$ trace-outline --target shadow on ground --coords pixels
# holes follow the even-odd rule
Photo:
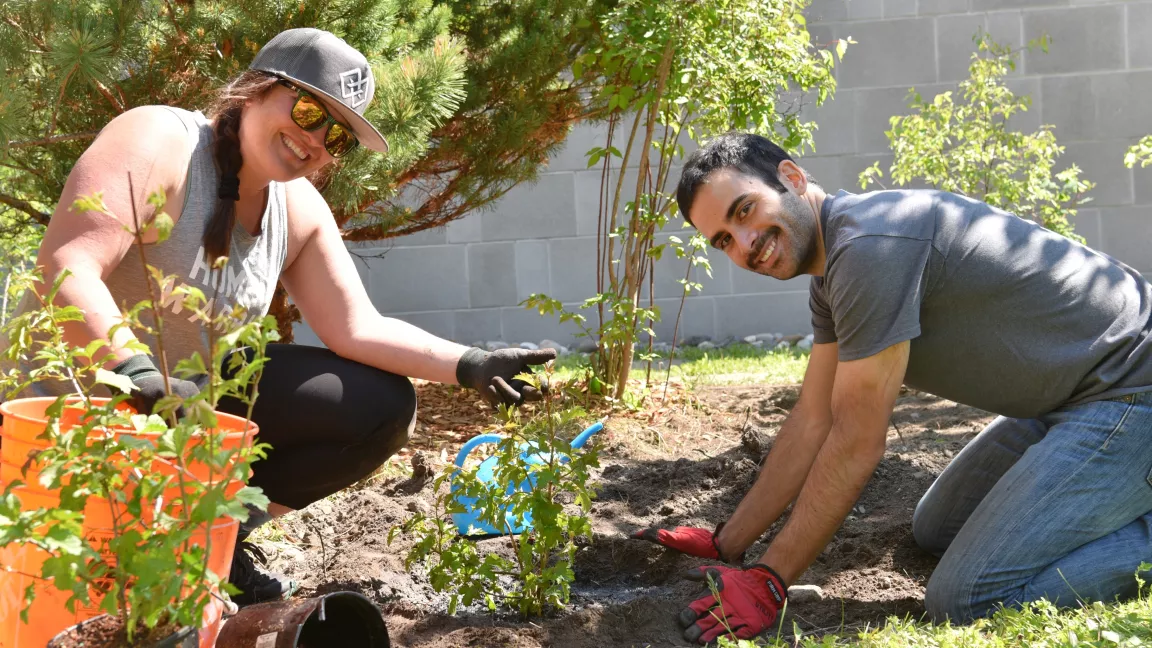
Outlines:
[[[419,509],[427,510],[434,498],[429,485],[411,494],[397,487],[400,477],[319,502],[281,522],[285,538],[273,545],[273,566],[302,582],[305,595],[343,590],[358,591],[382,606],[395,646],[563,646],[567,647],[685,645],[674,615],[705,591],[680,577],[688,568],[707,563],[645,542],[626,539],[627,532],[646,526],[713,526],[727,518],[758,475],[760,459],[795,400],[796,388],[716,387],[701,391],[694,405],[649,428],[657,432],[648,436],[611,425],[603,438],[598,496],[592,511],[594,539],[578,552],[570,607],[564,612],[528,623],[507,612],[492,614],[473,609],[446,616],[447,597],[433,590],[423,567],[403,564],[410,541],[402,536],[388,546],[388,530]],[[820,586],[824,600],[790,604],[782,635],[791,636],[793,624],[808,635],[880,625],[888,616],[922,616],[923,590],[937,559],[916,547],[911,535],[911,511],[934,477],[990,417],[984,413],[909,391],[898,400],[887,453],[850,517],[799,583]],[[507,541],[497,538],[478,542],[479,550],[509,552]],[[778,521],[748,553],[756,558],[781,526]]]

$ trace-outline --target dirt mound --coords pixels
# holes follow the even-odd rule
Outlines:
[[[673,616],[703,592],[699,584],[681,580],[682,572],[706,562],[671,552],[645,542],[626,539],[626,534],[640,527],[689,525],[711,527],[727,518],[758,475],[760,459],[799,393],[796,388],[712,387],[698,393],[694,405],[669,414],[660,425],[610,429],[602,436],[601,469],[594,475],[600,491],[592,509],[594,539],[578,551],[570,608],[551,617],[525,622],[509,612],[491,614],[472,608],[447,617],[447,597],[433,591],[421,565],[406,569],[403,561],[411,540],[401,536],[389,547],[387,532],[417,510],[430,511],[434,501],[430,483],[398,477],[334,496],[278,521],[264,546],[272,558],[271,567],[297,579],[305,595],[342,590],[358,591],[382,606],[395,646],[447,647],[506,646],[510,647],[686,645]],[[911,538],[910,520],[916,502],[949,459],[990,419],[985,413],[913,392],[905,392],[897,402],[887,453],[851,515],[822,554],[797,583],[822,587],[824,599],[790,603],[783,634],[790,635],[793,620],[806,635],[880,624],[890,615],[921,616],[924,586],[937,559],[921,551]],[[507,539],[480,540],[480,551],[509,551]],[[778,521],[747,555],[757,556],[783,523]],[[428,444],[434,456],[441,449]]]

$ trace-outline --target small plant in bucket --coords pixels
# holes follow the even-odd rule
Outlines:
[[[480,465],[465,466],[438,475],[434,487],[437,494],[434,513],[428,515],[418,514],[390,531],[389,543],[401,532],[416,539],[406,558],[406,565],[426,564],[434,590],[449,593],[449,613],[454,614],[459,605],[482,604],[491,611],[505,605],[530,618],[567,605],[578,541],[592,536],[588,515],[595,492],[589,481],[590,471],[599,466],[594,443],[574,451],[573,438],[590,416],[581,408],[568,406],[564,396],[552,394],[546,398],[541,412],[527,418],[517,410],[501,409],[500,439],[491,458]],[[507,536],[513,558],[493,552],[482,553],[470,534],[484,536],[498,529]],[[542,377],[529,374],[519,376],[538,388],[553,374],[550,364]],[[459,529],[452,518],[472,520],[467,529]]]
[[[184,399],[170,392],[157,402],[152,415],[137,413],[126,405],[134,386],[129,379],[101,368],[114,358],[102,339],[80,348],[66,342],[63,325],[85,317],[77,307],[57,305],[56,298],[69,273],[65,270],[46,291],[38,292],[36,272],[24,272],[15,278],[40,304],[7,322],[3,360],[8,367],[0,378],[0,394],[5,394],[3,458],[0,471],[4,486],[0,510],[0,646],[37,646],[74,623],[106,612],[112,626],[106,646],[150,646],[195,633],[218,592],[228,590],[227,579],[238,521],[247,520],[249,506],[264,508],[268,502],[259,489],[245,486],[252,461],[264,455],[267,445],[255,443],[250,414],[268,343],[277,339],[275,324],[264,320],[248,321],[240,312],[215,312],[203,293],[147,265],[141,244],[145,228],[138,225],[133,231],[153,296],[128,311],[109,335],[112,340],[124,326],[155,339],[161,371],[167,376],[159,295],[180,301],[183,317],[196,317],[208,333],[208,360],[197,353],[175,364],[175,373],[204,385],[199,394]],[[34,383],[62,381],[75,393],[57,398],[13,398]],[[163,194],[149,198],[159,213],[147,227],[156,229],[162,242],[173,223],[162,211]],[[223,397],[235,398],[249,406],[246,419],[214,411]],[[109,214],[100,195],[78,199],[74,209]],[[85,624],[81,631],[108,632],[109,624]],[[123,345],[139,352],[152,353],[143,343],[133,340]],[[99,385],[113,387],[110,398],[98,397]],[[11,610],[12,589],[19,589],[19,606]],[[249,353],[231,353],[245,346]]]

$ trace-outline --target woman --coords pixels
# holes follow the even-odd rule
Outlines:
[[[119,306],[149,299],[148,286],[130,228],[134,212],[151,219],[147,195],[162,187],[175,226],[166,242],[144,239],[148,263],[215,298],[217,308],[239,305],[255,316],[266,314],[277,280],[281,280],[306,321],[329,349],[290,345],[271,345],[253,416],[272,452],[255,466],[251,483],[265,489],[272,517],[309,504],[369,475],[405,443],[414,424],[416,400],[409,376],[478,389],[490,403],[513,403],[540,396],[513,376],[554,357],[554,352],[511,349],[491,353],[455,344],[398,320],[383,317],[371,305],[325,201],[307,179],[359,145],[385,154],[388,143],[363,116],[375,90],[372,72],[364,56],[332,33],[308,28],[282,32],[263,47],[248,69],[224,88],[207,114],[157,106],[132,109],[110,122],[72,169],[38,255],[47,279],[70,268],[57,300],[83,309],[86,318],[65,328],[68,341],[79,346],[103,338],[120,318]],[[125,348],[134,335],[122,328],[110,340],[116,357],[106,366],[134,381],[134,404],[148,412],[165,391],[164,379],[151,357]],[[206,331],[184,314],[178,299],[162,296],[165,354],[173,363],[197,350],[206,355]],[[231,582],[241,591],[235,602],[246,604],[290,595],[292,584],[254,569],[249,543],[242,543],[232,566]],[[75,198],[99,191],[115,217],[71,211]],[[200,390],[196,382],[171,378],[171,390],[186,397]],[[33,388],[42,395],[62,393],[67,386],[43,383]],[[268,515],[241,526],[241,541]],[[221,402],[221,410],[245,413],[241,403]],[[227,268],[212,271],[214,259],[227,255]]]

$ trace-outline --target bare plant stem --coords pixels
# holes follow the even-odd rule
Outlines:
[[[143,238],[141,223],[136,205],[136,196],[130,171],[128,180],[133,221],[133,235],[142,266],[149,295],[149,300],[156,328],[155,338],[159,360],[158,364],[164,380],[165,396],[171,396],[170,379],[166,354],[163,341],[163,318],[158,305],[157,297],[152,281],[148,278],[149,273]],[[177,454],[177,477],[182,496],[186,497],[187,485],[185,478],[186,468],[182,452]],[[181,510],[186,526],[191,524],[190,507],[186,501]],[[173,428],[177,426],[175,411],[170,411],[169,416],[169,425]]]
[[[693,266],[693,260],[690,255],[685,275],[685,279],[684,290],[682,294],[676,320],[674,327],[668,362],[668,368],[661,400],[662,405],[666,403],[667,395],[678,336],[678,331],[688,291],[687,286],[687,282],[691,274],[691,270]]]
[[[211,357],[207,363],[208,373],[208,402],[214,411],[216,406],[216,382],[218,375],[215,357]],[[210,355],[214,356],[217,337],[218,333],[215,318],[212,312],[208,311],[203,315],[207,318],[208,330],[208,342],[207,346]],[[209,524],[205,534],[205,546],[201,565],[202,573],[207,573],[212,541],[211,524]],[[216,452],[216,438],[220,432],[218,424],[217,429],[203,431],[207,439],[209,455],[215,458]],[[214,307],[220,295],[220,285],[223,281],[216,281],[212,299],[207,303]],[[211,490],[215,483],[215,469],[210,466],[208,477],[207,489]],[[323,554],[323,540],[321,536],[322,552]],[[221,309],[221,319],[223,319],[223,309]],[[251,411],[251,402],[249,408],[249,418]],[[326,575],[326,564],[323,565]],[[212,276],[209,269],[208,276]]]
[[[640,266],[643,259],[641,255],[645,242],[638,240],[644,233],[651,234],[651,224],[640,230],[640,216],[644,186],[649,170],[650,151],[655,124],[669,73],[674,52],[673,41],[669,40],[659,65],[657,83],[647,112],[645,136],[641,151],[640,171],[638,175],[632,215],[630,219],[628,237],[623,254],[625,275],[621,293],[617,296],[628,299],[633,319],[638,302],[640,286],[637,275],[641,270]],[[614,394],[617,399],[622,398],[626,389],[635,340],[632,335],[623,340],[622,346],[618,351],[618,369],[613,372],[615,380]],[[647,236],[646,244],[651,245],[651,237]],[[636,116],[639,122],[641,113]]]
[[[653,339],[654,336],[650,334],[648,340],[647,352],[648,358],[646,366],[645,385],[650,384],[652,367]],[[652,312],[655,308],[654,299],[654,262],[650,258],[649,263],[651,264],[649,273],[649,307]],[[649,317],[649,328],[654,327],[655,321],[652,317]]]
[[[0,329],[6,324],[10,284],[11,278],[11,273],[7,273],[5,279],[3,294],[2,304],[0,304]]]
[[[605,203],[609,184],[612,154],[605,152],[601,173],[601,183],[598,196],[597,245],[597,272],[596,287],[597,293],[604,293],[604,280],[608,270],[606,266],[610,267],[610,257],[605,236],[608,229],[607,215]],[[618,122],[618,115],[614,113],[609,119],[606,145],[610,147],[613,140],[616,126]],[[602,331],[604,324],[604,306],[603,301],[598,301],[597,306],[598,326],[596,331]],[[594,366],[603,360],[603,352],[595,354]]]
[[[611,237],[616,228],[616,219],[619,212],[620,198],[625,178],[624,177],[643,113],[638,112],[632,124],[627,145],[622,156],[619,175],[616,181],[609,214],[610,224],[607,232],[608,236],[608,267],[611,290],[615,292],[618,286],[618,279],[615,268],[612,262],[615,257],[615,239]]]

